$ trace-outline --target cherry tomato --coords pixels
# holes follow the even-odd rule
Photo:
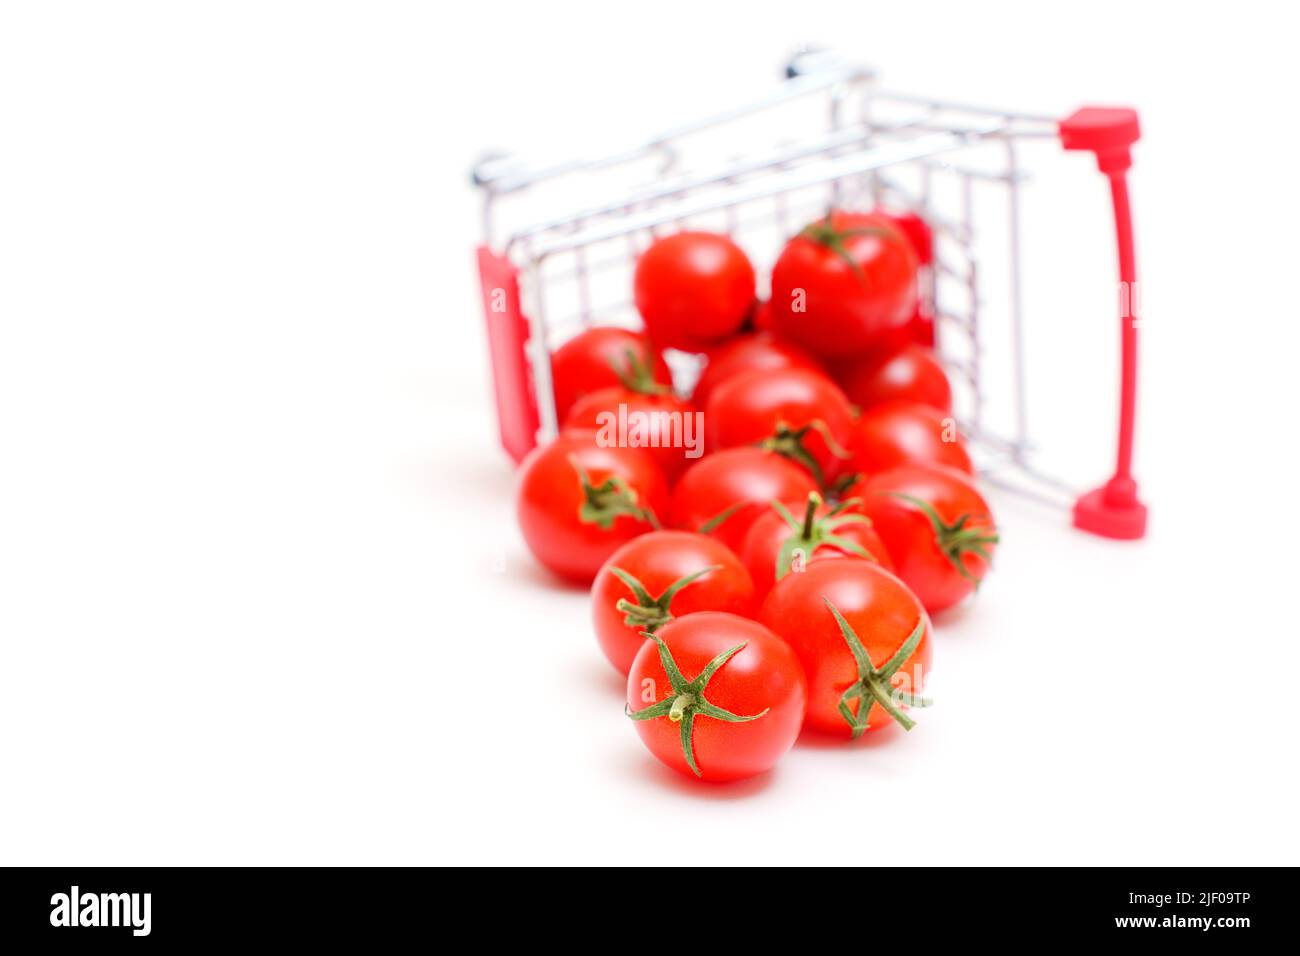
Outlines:
[[[743,447],[715,451],[687,469],[673,490],[670,508],[670,522],[673,527],[712,534],[734,551],[738,551],[750,526],[774,500],[804,500],[809,493],[817,490],[816,485],[806,470],[776,453],[752,447]]]
[[[810,494],[804,502],[772,502],[772,510],[756,519],[747,533],[740,555],[753,580],[756,593],[762,599],[779,578],[789,573],[799,573],[815,561],[831,558],[855,557],[873,561],[888,569],[892,569],[892,561],[884,544],[873,529],[870,519],[856,509],[858,499],[849,499],[834,506],[823,503],[820,495]]]
[[[756,369],[771,370],[789,368],[802,368],[817,372],[824,372],[820,363],[807,352],[768,333],[756,332],[732,339],[709,353],[707,364],[693,391],[692,400],[697,407],[704,408],[714,388],[721,383],[739,374]]]
[[[853,429],[853,413],[849,402],[839,388],[824,374],[802,368],[754,369],[728,378],[713,389],[705,414],[709,448],[715,449],[760,444],[805,466],[819,484],[824,484],[841,472],[848,453],[845,449]]]
[[[608,659],[625,676],[645,640],[644,632],[655,633],[674,618],[705,610],[720,611],[751,617],[756,607],[754,587],[747,569],[725,545],[713,538],[690,532],[668,530],[651,532],[633,539],[614,552],[598,572],[592,590],[593,623],[599,644]]]
[[[521,464],[516,503],[517,518],[526,543],[538,561],[562,577],[577,582],[589,582],[602,564],[619,546],[638,535],[658,527],[658,515],[664,512],[667,495],[665,479],[648,455],[640,449],[599,446],[594,432],[575,431],[561,434],[553,443],[532,450]]]
[[[774,266],[771,279],[772,326],[777,333],[827,360],[865,354],[883,338],[912,319],[917,300],[917,256],[909,241],[887,218],[873,214],[833,212],[828,218],[812,223],[788,242]]]
[[[725,235],[687,231],[656,240],[637,261],[634,278],[635,302],[652,340],[661,346],[699,352],[736,332],[749,316],[755,303],[755,272],[745,253]]]
[[[931,659],[931,624],[917,597],[894,575],[869,561],[836,560],[813,563],[802,573],[790,574],[778,581],[762,605],[759,620],[789,643],[803,664],[808,682],[808,707],[805,727],[820,732],[853,738],[895,720],[908,730],[914,723],[905,711],[910,707],[927,706],[929,702],[919,696]]]
[[[969,474],[974,474],[974,467],[953,419],[941,411],[918,403],[892,402],[864,410],[851,434],[849,449],[853,455],[842,471],[867,475],[879,474],[906,463],[934,463],[954,467]]]
[[[663,358],[645,335],[614,327],[593,327],[582,332],[562,345],[552,356],[552,380],[558,421],[563,422],[573,404],[581,397],[597,390],[622,384],[643,388],[646,383],[667,386],[672,384],[671,372]]]
[[[892,401],[903,401],[927,405],[945,413],[951,412],[952,392],[947,375],[932,350],[918,344],[909,344],[896,351],[871,354],[858,360],[852,360],[836,368],[835,375],[850,400],[865,409]]]
[[[620,385],[590,393],[574,403],[564,421],[564,427],[598,431],[598,442],[605,444],[623,444],[644,450],[655,462],[671,485],[689,465],[704,454],[704,438],[694,406],[677,398],[667,391],[642,392]]]
[[[806,700],[806,682],[800,662],[788,644],[758,623],[729,613],[705,611],[671,621],[641,647],[632,663],[627,686],[627,710],[647,748],[661,761],[681,773],[708,781],[723,782],[750,777],[770,769],[793,744],[803,723]]]
[[[848,493],[862,500],[861,510],[870,517],[892,558],[899,577],[913,590],[930,613],[936,613],[957,603],[973,591],[988,572],[999,535],[990,509],[968,474],[947,467],[928,465],[907,465],[855,484]]]
[[[887,221],[906,237],[917,256],[919,262],[923,264],[931,261],[933,257],[933,232],[928,223],[915,212],[878,209],[873,213]]]

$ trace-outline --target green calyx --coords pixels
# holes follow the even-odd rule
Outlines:
[[[834,456],[843,459],[851,458],[850,454],[837,443],[824,422],[818,419],[794,430],[784,422],[778,422],[774,434],[758,444],[760,448],[777,453],[804,466],[812,475],[821,489],[826,490],[825,475],[815,457],[809,452],[804,444],[805,437],[811,432],[820,435]]]
[[[570,456],[570,463],[577,474],[583,498],[579,508],[579,517],[582,522],[595,524],[603,530],[609,530],[619,516],[628,516],[648,523],[655,529],[662,527],[652,510],[640,506],[636,492],[617,476],[610,476],[597,486],[593,484],[588,474],[574,458]]]
[[[639,580],[621,568],[613,567],[609,570],[630,589],[636,599],[636,604],[622,597],[615,604],[617,610],[625,614],[624,623],[645,633],[653,634],[673,618],[671,611],[671,602],[681,590],[713,571],[720,570],[722,566],[713,565],[676,580],[657,598],[653,597]]]
[[[666,717],[679,725],[681,743],[686,761],[696,776],[703,776],[695,760],[693,748],[693,725],[696,717],[701,716],[729,722],[746,722],[758,719],[767,714],[770,708],[751,716],[737,715],[710,703],[705,696],[705,691],[714,674],[736,654],[747,646],[747,642],[735,646],[715,657],[694,680],[687,681],[678,668],[666,644],[656,635],[646,632],[644,636],[656,642],[661,663],[671,685],[671,692],[660,701],[640,711],[625,711],[631,719],[640,721]]]
[[[930,523],[939,549],[961,575],[978,585],[980,580],[967,569],[962,557],[967,553],[973,553],[991,564],[991,557],[986,547],[998,543],[1000,534],[978,524],[972,525],[972,521],[988,521],[990,516],[964,514],[951,524],[945,522],[930,503],[913,496],[897,492],[883,492],[907,502],[922,512]]]
[[[780,501],[772,501],[772,507],[787,524],[793,533],[783,543],[777,558],[776,579],[780,581],[791,569],[795,556],[799,553],[809,560],[819,547],[832,546],[851,554],[878,563],[876,557],[859,544],[836,533],[842,527],[849,524],[872,524],[866,515],[846,510],[861,501],[855,498],[838,503],[825,515],[818,517],[817,512],[824,502],[821,496],[814,492],[809,494],[803,519],[798,521]]]
[[[652,362],[637,355],[634,349],[626,349],[624,365],[620,365],[617,360],[611,360],[610,364],[622,385],[630,391],[648,395],[662,395],[671,394],[672,390],[670,386],[655,381]]]
[[[803,238],[810,240],[831,250],[845,262],[864,285],[867,278],[860,264],[852,255],[847,246],[847,240],[855,236],[870,235],[880,235],[887,236],[891,234],[888,229],[873,227],[861,227],[849,229],[838,229],[834,226],[830,212],[824,218],[808,225],[798,234]]]
[[[849,725],[853,739],[859,738],[868,726],[868,719],[873,704],[878,704],[907,731],[915,727],[915,722],[902,710],[902,706],[921,708],[931,706],[933,701],[893,687],[892,678],[913,654],[924,636],[925,624],[923,617],[905,642],[884,665],[878,668],[873,665],[860,639],[835,606],[827,598],[822,599],[834,616],[856,662],[859,677],[843,694],[838,705],[839,711]],[[849,705],[854,700],[858,701],[856,712]]]

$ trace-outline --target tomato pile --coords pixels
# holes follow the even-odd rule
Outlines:
[[[769,770],[804,731],[852,739],[893,723],[912,729],[933,652],[931,615],[970,597],[990,569],[999,534],[952,413],[952,390],[941,363],[919,339],[918,263],[928,260],[929,229],[912,214],[834,211],[791,237],[772,268],[769,299],[758,301],[756,272],[746,253],[725,235],[685,231],[656,240],[637,262],[633,293],[645,331],[592,327],[551,355],[559,437],[529,454],[521,466],[516,512],[524,540],[537,560],[563,579],[591,586],[592,620],[599,648],[627,680],[626,713],[647,748],[663,763],[693,778],[721,783]],[[705,365],[690,395],[676,392],[662,349],[699,352]]]

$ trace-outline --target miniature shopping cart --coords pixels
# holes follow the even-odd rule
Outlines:
[[[932,248],[921,264],[922,305],[911,333],[934,346],[955,384],[955,414],[985,480],[1069,511],[1077,527],[1106,537],[1138,539],[1145,533],[1146,513],[1132,475],[1138,319],[1136,274],[1126,172],[1139,134],[1137,114],[1128,108],[1083,108],[1061,119],[902,94],[880,88],[871,70],[823,52],[803,52],[788,62],[785,81],[761,99],[596,158],[532,166],[515,156],[488,156],[473,169],[473,180],[483,195],[483,239],[478,251],[501,443],[516,460],[557,432],[549,356],[560,343],[593,323],[640,327],[630,296],[635,259],[656,236],[686,227],[728,232],[762,265],[770,265],[789,236],[830,209],[885,207],[917,212],[931,228]],[[1103,486],[1083,494],[1038,467],[1028,429],[1024,308],[1021,294],[1023,151],[1033,141],[1055,141],[1065,149],[1092,152],[1111,189],[1118,253],[1120,347],[1118,440],[1114,474]],[[675,382],[684,388],[698,371],[697,356],[670,353]]]

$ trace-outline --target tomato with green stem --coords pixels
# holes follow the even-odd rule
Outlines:
[[[667,485],[659,469],[640,449],[599,446],[594,432],[574,431],[563,433],[550,444],[534,449],[521,464],[516,501],[517,519],[526,544],[538,561],[560,576],[575,582],[590,582],[604,561],[622,544],[643,533],[657,529],[667,501]]]
[[[821,488],[840,473],[850,453],[844,448],[853,430],[852,406],[837,385],[823,374],[809,369],[790,367],[778,369],[753,369],[725,380],[713,389],[705,413],[708,446],[715,449],[754,445],[779,453],[805,467]]]
[[[794,743],[804,719],[807,692],[803,669],[791,646],[756,621],[723,612],[703,611],[673,620],[646,641],[634,659],[628,676],[626,709],[647,749],[666,765],[686,775],[710,782],[726,782],[750,777],[770,769]]]
[[[974,474],[974,466],[955,421],[950,415],[930,406],[908,402],[891,402],[863,410],[851,432],[848,445],[850,457],[843,471],[871,476],[910,463],[938,464],[953,467],[968,474]]]
[[[672,378],[670,369],[657,349],[646,335],[617,327],[600,326],[587,329],[562,344],[553,354],[551,360],[552,384],[556,407],[557,420],[563,422],[576,401],[586,395],[599,390],[620,385],[646,390],[655,385],[671,388]]]
[[[810,730],[854,739],[894,721],[909,731],[915,724],[907,709],[929,706],[930,701],[920,695],[931,660],[931,628],[929,617],[916,596],[897,577],[874,563],[863,561],[825,561],[812,564],[803,573],[787,575],[776,583],[761,607],[759,620],[791,645],[803,665],[808,681],[808,706],[805,726]]]
[[[918,258],[910,242],[887,217],[875,214],[835,211],[806,227],[788,242],[773,268],[771,278],[771,322],[774,332],[828,360],[864,354],[911,320],[918,299]]]
[[[777,581],[792,571],[799,573],[815,560],[849,557],[872,561],[892,570],[892,562],[884,544],[876,533],[869,518],[855,509],[861,503],[856,499],[846,499],[836,504],[825,503],[819,494],[811,493],[803,503],[772,502],[770,512],[759,517],[749,528],[740,556],[751,576],[758,596],[763,598]],[[802,518],[796,518],[794,511],[802,507]]]
[[[751,616],[756,608],[754,585],[744,564],[724,545],[714,538],[690,532],[667,530],[643,534],[615,550],[596,575],[592,590],[592,617],[596,635],[604,655],[625,676],[645,640],[644,633],[654,634],[675,618],[707,610]]]
[[[862,500],[861,510],[869,516],[893,559],[898,576],[913,590],[931,614],[951,607],[975,591],[988,572],[1000,536],[989,506],[969,476],[953,468],[929,465],[908,465],[854,484],[848,493]]]
[[[652,340],[661,346],[699,352],[737,332],[750,315],[755,303],[756,278],[752,264],[743,251],[727,236],[710,232],[685,231],[656,240],[637,260],[633,281],[635,302]]]
[[[739,550],[751,525],[774,500],[802,500],[818,488],[807,470],[774,452],[754,447],[741,447],[714,451],[687,469],[673,489],[670,506],[670,523],[674,528],[700,532],[716,537],[735,552]]]

